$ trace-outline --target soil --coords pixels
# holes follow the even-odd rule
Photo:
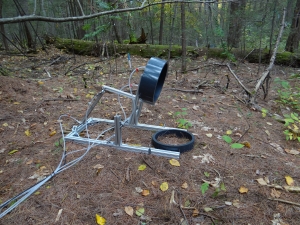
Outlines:
[[[179,161],[180,166],[171,165],[168,158],[152,155],[124,151],[105,146],[94,146],[73,166],[56,175],[8,214],[1,218],[0,223],[4,225],[11,224],[96,224],[95,218],[96,214],[106,219],[106,224],[187,224],[192,225],[203,224],[300,224],[300,193],[282,190],[279,188],[287,185],[285,176],[293,178],[294,186],[300,186],[299,155],[288,154],[288,150],[300,150],[299,142],[285,140],[283,124],[270,117],[263,117],[262,113],[247,106],[243,101],[247,96],[225,66],[218,66],[219,60],[198,58],[189,62],[190,71],[185,74],[175,72],[180,70],[180,60],[171,59],[168,76],[156,105],[144,105],[139,122],[159,126],[177,127],[178,116],[174,115],[185,107],[187,114],[180,117],[191,122],[192,126],[189,130],[195,137],[195,145],[192,151],[181,154]],[[4,202],[37,183],[37,180],[52,173],[59,164],[65,147],[67,156],[63,164],[82,156],[89,146],[67,142],[64,147],[61,137],[71,132],[73,126],[83,119],[92,96],[101,91],[101,85],[108,85],[119,89],[126,85],[131,71],[128,67],[127,57],[104,59],[84,56],[68,55],[54,48],[49,48],[46,53],[42,51],[36,55],[24,56],[1,54],[1,65],[11,76],[0,76],[0,202]],[[119,104],[117,95],[105,93],[100,102],[91,113],[91,117],[111,120],[117,114],[124,116]],[[249,89],[253,89],[256,81],[266,65],[252,64],[245,62],[230,66]],[[151,147],[151,137],[154,132],[125,127],[122,131],[122,143],[137,147],[142,146]],[[261,92],[258,98],[258,104],[272,113],[283,114],[286,108],[276,103],[276,86],[272,81],[267,98],[263,101]],[[99,136],[109,125],[100,123],[88,128],[89,133],[82,132],[80,136],[114,141],[111,130]],[[276,77],[285,78],[297,70],[292,68],[275,66],[271,73],[272,80]],[[221,137],[227,133],[236,142],[247,143],[247,147],[236,149],[230,147]],[[131,101],[124,97],[119,99],[128,117],[131,111]],[[145,65],[149,59],[132,57],[132,65],[136,67]],[[141,72],[134,74],[131,84],[138,84]],[[168,189],[163,192],[160,188],[160,184],[168,182]],[[144,208],[144,216],[138,216],[135,211],[140,208]],[[267,185],[261,185],[256,179],[263,178]],[[225,90],[228,76],[230,78],[228,90]],[[146,165],[146,170],[138,170],[140,165]],[[196,85],[200,89],[196,92],[191,91]],[[169,203],[172,195],[175,199]],[[205,183],[210,183],[208,188]]]
[[[174,134],[164,134],[166,135],[162,135],[157,138],[158,141],[163,144],[172,145],[176,146],[177,145],[181,145],[186,143],[190,141],[188,138],[182,137],[178,137]]]

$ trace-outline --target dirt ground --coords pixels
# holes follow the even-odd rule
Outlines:
[[[198,58],[189,62],[190,71],[185,74],[176,73],[180,68],[180,60],[171,59],[168,74],[156,105],[144,104],[139,122],[159,126],[178,127],[177,119],[183,119],[192,124],[188,129],[195,137],[194,149],[181,154],[179,160],[180,166],[171,166],[169,158],[119,150],[110,147],[96,146],[90,149],[84,157],[73,166],[58,174],[33,193],[30,197],[1,219],[0,224],[70,224],[79,225],[96,224],[96,214],[106,219],[106,224],[149,224],[153,225],[170,224],[195,225],[222,224],[268,224],[295,225],[300,223],[300,193],[285,190],[287,175],[294,179],[294,186],[300,186],[299,155],[288,154],[286,150],[300,150],[299,143],[285,140],[283,124],[270,117],[263,117],[261,112],[252,109],[242,102],[246,97],[244,92],[225,66],[218,66],[219,60]],[[0,76],[0,203],[4,202],[37,183],[38,180],[52,173],[60,163],[63,152],[63,145],[60,121],[65,135],[83,119],[92,97],[101,90],[101,85],[111,86],[119,89],[128,84],[130,71],[126,56],[115,59],[104,59],[66,54],[56,49],[49,48],[47,53],[43,52],[28,57],[1,55],[1,67],[6,69],[11,76]],[[119,114],[124,118],[117,95],[105,93],[100,102],[90,114],[96,118],[112,119],[114,115]],[[253,89],[265,65],[250,64],[246,62],[230,66],[249,89]],[[151,146],[152,131],[143,131],[131,128],[122,128],[123,143],[133,146]],[[271,112],[282,115],[285,108],[276,103],[276,86],[272,81],[266,101],[259,95],[258,104]],[[68,142],[65,147],[68,155],[62,165],[84,154],[88,146]],[[298,71],[294,68],[274,66],[271,76],[284,78]],[[240,149],[231,148],[221,137],[227,134],[234,141],[248,145]],[[97,138],[107,125],[95,125],[89,129],[90,138]],[[145,66],[149,59],[132,57],[132,67]],[[123,96],[120,100],[128,116],[131,111],[131,102]],[[141,71],[132,76],[132,84],[139,84]],[[168,189],[162,192],[160,184],[168,183]],[[105,138],[113,135],[111,131],[99,138]],[[195,86],[199,86],[198,94],[192,91]],[[258,178],[263,178],[265,185],[258,183]],[[230,78],[228,90],[224,89],[228,81],[226,77]]]

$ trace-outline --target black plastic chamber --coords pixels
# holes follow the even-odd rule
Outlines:
[[[167,73],[168,69],[168,65],[167,61],[154,57],[152,57],[148,62],[145,68],[144,72],[141,77],[138,92],[140,100],[141,99],[145,102],[154,105],[158,98],[161,92]]]

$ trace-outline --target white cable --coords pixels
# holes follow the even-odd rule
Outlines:
[[[85,125],[86,134],[88,141],[88,145],[85,149],[74,150],[71,152],[66,153],[66,145],[64,133],[61,118],[66,117],[71,118],[79,124],[81,124],[81,122],[71,116],[67,115],[61,115],[59,118],[59,122],[62,136],[63,140],[63,153],[60,161],[58,165],[54,171],[47,177],[40,181],[36,184],[10,199],[6,201],[0,205],[0,219],[10,212],[29,197],[48,181],[56,175],[78,163],[90,150],[93,147],[99,145],[94,142],[91,145],[90,137],[88,129],[88,123],[86,121]],[[132,90],[131,79],[133,75],[136,71],[143,70],[145,69],[144,65],[143,67],[139,67],[132,71],[128,81],[128,85],[122,86],[121,90],[128,86],[132,95]],[[65,164],[63,164],[67,156],[76,153],[81,152],[84,151],[81,156]],[[97,140],[105,133],[114,128],[115,127],[110,127],[99,134],[96,139]],[[122,105],[120,101],[119,94],[118,96],[118,100],[124,115],[124,120],[126,123],[126,114]],[[87,109],[85,116],[85,122],[87,119],[87,115],[88,111]],[[105,140],[110,141],[114,135]],[[1,211],[2,210],[10,204],[12,204],[2,212]]]

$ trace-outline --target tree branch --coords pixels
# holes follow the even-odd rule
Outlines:
[[[254,93],[251,98],[250,101],[251,104],[255,104],[255,100],[257,96],[257,93],[260,88],[268,75],[274,64],[276,57],[278,47],[282,36],[285,25],[285,22],[286,10],[284,7],[282,21],[280,29],[275,46],[274,50],[273,51],[272,57],[271,57],[269,66],[267,68],[263,73],[256,85],[254,91]]]
[[[101,12],[88,15],[84,15],[75,17],[62,17],[58,18],[42,16],[31,15],[27,15],[15,17],[7,18],[1,18],[0,20],[0,24],[19,23],[19,22],[32,21],[57,22],[56,23],[75,21],[79,21],[89,19],[106,15],[135,11],[143,10],[143,9],[156,5],[164,4],[169,3],[171,4],[176,3],[204,3],[209,4],[213,3],[220,4],[228,1],[229,0],[219,2],[215,0],[208,1],[202,0],[168,0],[170,1],[155,2],[147,4],[146,5],[144,0],[142,4],[140,7],[117,9]]]

